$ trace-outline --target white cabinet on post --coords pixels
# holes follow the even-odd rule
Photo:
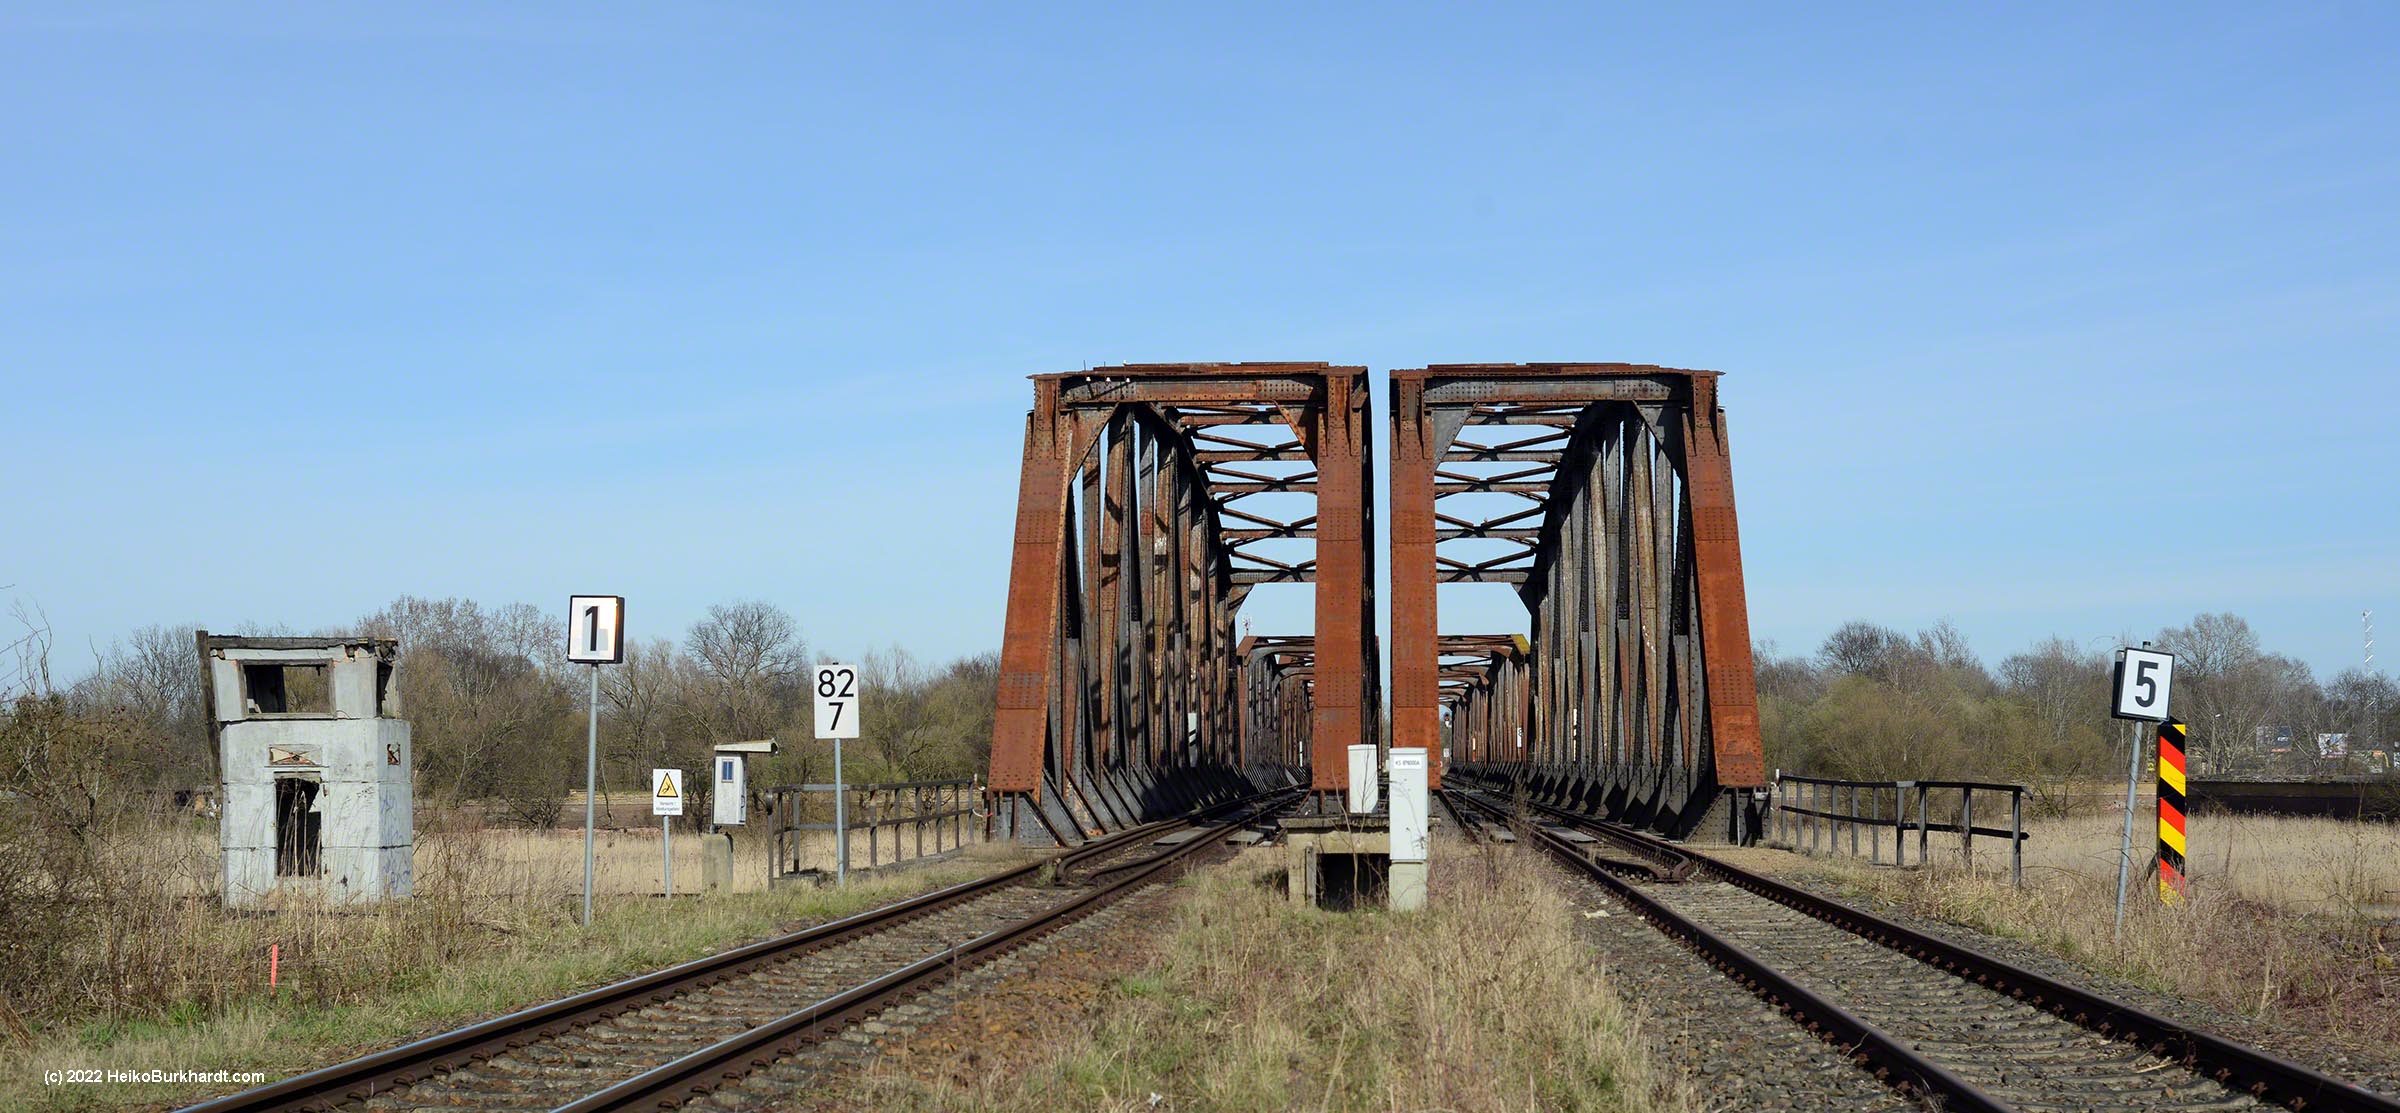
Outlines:
[[[1371,744],[1358,744],[1347,747],[1348,767],[1347,806],[1349,813],[1362,815],[1374,812],[1379,802],[1378,746]]]
[[[748,816],[747,763],[753,755],[764,757],[776,754],[779,748],[774,738],[765,740],[717,744],[713,749],[715,765],[712,793],[712,817],[714,825],[720,828],[746,825]]]
[[[1396,912],[1421,908],[1425,900],[1430,818],[1427,751],[1423,748],[1395,748],[1390,753],[1389,765],[1390,777],[1389,827],[1390,849],[1389,907]]]

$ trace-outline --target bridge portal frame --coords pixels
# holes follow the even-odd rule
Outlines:
[[[1437,585],[1464,582],[1512,583],[1532,616],[1533,674],[1527,750],[1518,772],[1581,804],[1682,834],[1695,829],[1721,790],[1765,785],[1725,416],[1718,403],[1718,372],[1618,363],[1438,364],[1391,373],[1393,744],[1435,746],[1442,730]],[[1481,517],[1443,509],[1442,500],[1466,495],[1513,495],[1524,504]],[[1522,438],[1461,440],[1462,430],[1480,426],[1522,426]],[[1461,547],[1490,544],[1504,549],[1461,556]]]
[[[1374,646],[1373,458],[1367,369],[1322,362],[1133,364],[1034,376],[1035,401],[1027,420],[991,760],[991,786],[1012,823],[1028,817],[1060,843],[1154,818],[1255,763],[1243,744],[1235,613],[1257,583],[1315,584],[1314,675],[1310,683],[1309,783],[1320,793],[1346,788],[1345,748],[1377,733],[1381,700]],[[1296,494],[1313,496],[1313,513],[1299,516],[1252,510],[1248,501]],[[1253,548],[1296,539],[1314,542],[1309,559],[1277,559]],[[1282,426],[1289,439],[1261,440],[1232,435],[1241,426]],[[1297,471],[1261,471],[1256,464],[1303,465]]]

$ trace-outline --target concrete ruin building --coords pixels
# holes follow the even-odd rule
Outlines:
[[[412,883],[413,819],[409,723],[399,718],[395,639],[358,637],[232,637],[199,632],[196,637],[207,683],[208,718],[222,773],[223,900],[230,907],[256,906],[276,891],[312,896],[334,903],[357,904],[410,895]]]

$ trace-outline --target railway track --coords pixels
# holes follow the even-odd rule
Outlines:
[[[687,963],[196,1106],[188,1113],[237,1113],[340,1108],[380,1113],[421,1109],[556,1109],[586,1112],[672,1107],[837,1036],[904,999],[1166,877],[1195,853],[1300,795],[1288,790],[1251,797],[1184,819],[1143,825],[1057,858],[1022,866],[827,924]]]
[[[1950,1110],[2230,1110],[2275,1108],[2400,1113],[2398,1102],[2304,1067],[1974,951],[1623,827],[1536,803],[1526,803],[1526,819],[1512,828],[1612,894],[1636,912],[1848,1054],[1888,1084]],[[1486,831],[1509,826],[1515,809],[1484,792],[1444,793]],[[1634,857],[1610,858],[1603,845]]]

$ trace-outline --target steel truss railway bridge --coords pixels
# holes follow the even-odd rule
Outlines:
[[[1376,591],[1375,450],[1368,369],[1316,363],[1133,364],[1037,377],[1025,437],[990,774],[1001,827],[1018,839],[1075,844],[1239,792],[1299,783],[1323,796],[1345,790],[1350,745],[1426,747],[1437,787],[1446,763],[1520,783],[1540,799],[1675,836],[1749,841],[1757,827],[1753,791],[1765,785],[1726,428],[1715,372],[1603,363],[1437,365],[1388,373],[1380,390],[1389,408],[1390,697],[1387,712]],[[1529,634],[1442,634],[1437,617],[1442,584],[1508,584],[1526,608]],[[1312,584],[1315,630],[1300,636],[1238,637],[1237,614],[1256,584]]]
[[[214,1100],[193,1113],[280,1113],[337,1108],[552,1108],[563,1113],[768,1107],[823,1087],[962,999],[993,999],[959,977],[1044,937],[1069,955],[1123,926],[1105,908],[1281,829],[1299,900],[1320,896],[1323,858],[1364,855],[1366,826],[1293,811],[1339,809],[1351,745],[1421,746],[1452,782],[1426,798],[1463,841],[1525,842],[1564,870],[1559,879],[1680,941],[1690,959],[1634,950],[1704,1017],[1719,1007],[1713,968],[1799,1023],[1743,1043],[1740,1072],[1801,1107],[1858,1108],[1878,1082],[1913,1103],[1983,1113],[2036,1109],[2284,1109],[2400,1113],[2400,1102],[2186,1023],[1658,838],[1750,841],[1764,784],[1726,435],[1715,373],[1617,364],[1446,365],[1388,375],[1390,634],[1379,641],[1370,377],[1361,367],[1284,363],[1125,366],[1038,377],[1027,431],[991,770],[996,834],[1075,847],[893,903],[591,989]],[[1505,584],[1525,606],[1525,632],[1441,632],[1437,602],[1449,584]],[[1268,637],[1243,634],[1238,614],[1258,584],[1313,584],[1314,630]]]

